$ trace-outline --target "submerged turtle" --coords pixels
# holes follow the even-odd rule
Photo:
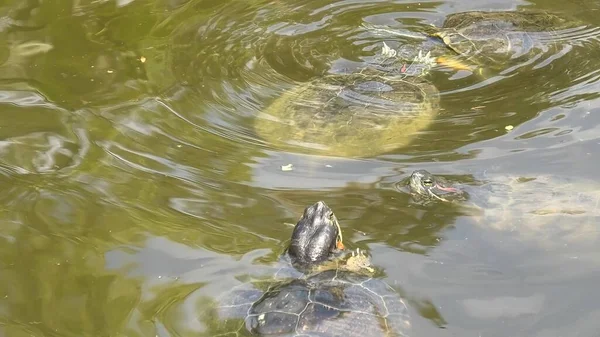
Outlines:
[[[334,214],[324,202],[319,202],[307,208],[295,227],[287,253],[291,259],[304,273],[298,272],[290,279],[272,279],[260,282],[247,283],[237,287],[220,298],[215,317],[219,321],[218,336],[237,336],[250,335],[273,336],[315,336],[324,337],[343,336],[352,337],[383,336],[404,336],[410,327],[406,305],[400,296],[386,283],[373,277],[374,270],[371,266],[368,258],[359,250],[342,259],[335,256],[340,243],[339,226]]]
[[[409,184],[411,192],[425,200],[447,202],[463,202],[468,200],[473,209],[472,216],[485,227],[503,231],[515,232],[520,238],[544,241],[548,243],[556,241],[582,242],[586,240],[597,240],[600,227],[600,190],[597,183],[558,175],[540,175],[528,178],[510,175],[502,175],[486,176],[484,182],[477,186],[464,184],[452,186],[448,181],[423,170],[418,170],[412,173]]]
[[[461,69],[472,69],[476,67],[503,69],[511,65],[508,63],[523,59],[534,59],[540,52],[546,52],[552,48],[558,49],[557,44],[558,31],[582,25],[580,21],[537,10],[520,10],[518,11],[472,11],[455,13],[448,15],[440,28],[434,28],[425,35],[420,34],[396,32],[396,35],[425,39],[429,36],[440,40],[443,46],[447,47],[466,61],[466,63],[441,50],[435,51],[438,63]],[[364,24],[368,28],[395,34],[392,30]],[[429,43],[426,48],[432,48],[433,45]],[[421,46],[414,50],[419,50],[425,48]]]
[[[439,92],[435,86],[420,76],[388,76],[386,73],[374,70],[367,70],[360,73],[337,75],[328,75],[300,85],[282,94],[256,118],[254,126],[257,134],[274,145],[282,148],[306,153],[345,157],[365,157],[377,155],[409,144],[419,133],[431,125],[439,109]]]

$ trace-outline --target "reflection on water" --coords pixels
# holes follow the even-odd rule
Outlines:
[[[206,329],[198,314],[219,294],[254,278],[272,275],[302,209],[318,200],[325,200],[339,218],[348,247],[366,249],[385,280],[406,298],[414,336],[566,336],[596,336],[598,315],[596,290],[600,271],[596,249],[598,236],[595,158],[599,157],[599,27],[597,2],[552,0],[495,2],[443,1],[290,1],[268,0],[222,2],[201,0],[65,1],[6,1],[0,7],[0,180],[4,192],[0,197],[1,234],[0,263],[0,334],[8,336],[196,336]],[[424,39],[422,34],[442,25],[447,15],[472,10],[514,11],[525,8],[548,11],[569,19],[572,25],[543,38],[541,52],[501,68],[489,67],[480,72],[452,66],[438,66],[422,77],[440,91],[440,109],[431,125],[410,135],[410,142],[379,155],[354,158],[283,149],[257,135],[254,120],[287,91],[328,75],[358,72],[370,66],[380,66],[383,43],[401,51],[430,47],[450,53],[439,41]],[[471,199],[464,203],[424,205],[414,203],[403,184],[414,169],[424,169],[453,179],[468,188]],[[401,71],[407,60],[400,59],[384,64],[387,72]],[[511,177],[539,178],[512,190]],[[365,23],[388,28],[392,34],[365,28]],[[280,168],[292,163],[291,172]]]

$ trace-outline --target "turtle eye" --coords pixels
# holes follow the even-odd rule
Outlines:
[[[425,179],[424,181],[423,179],[423,184],[426,186],[432,186],[433,184],[433,180],[431,179]]]
[[[329,212],[328,215],[327,215],[330,220],[333,220],[334,214],[333,212]]]

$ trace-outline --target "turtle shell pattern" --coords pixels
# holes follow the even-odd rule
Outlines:
[[[451,14],[447,16],[440,31],[434,34],[442,38],[445,44],[458,53],[481,63],[500,63],[508,60],[527,56],[531,57],[540,50],[544,52],[556,44],[556,30],[576,25],[578,22],[572,22],[556,15],[539,11],[513,11],[497,12],[471,11]]]
[[[408,145],[418,133],[430,125],[439,109],[439,93],[436,87],[421,77],[407,76],[385,76],[374,74],[355,73],[343,75],[329,75],[300,85],[285,92],[256,118],[254,127],[259,136],[278,147],[306,153],[350,157],[372,156]]]
[[[525,177],[500,175],[490,177],[482,186],[470,188],[468,192],[472,202],[483,210],[483,214],[476,217],[478,222],[482,222],[484,226],[503,231],[513,232],[522,239],[533,240],[547,244],[560,241],[582,244],[586,241],[596,244],[600,236],[600,191],[597,184],[593,182],[552,175],[539,175],[531,178]]]
[[[292,336],[331,337],[335,336],[360,337],[406,336],[410,326],[407,307],[401,297],[386,282],[357,273],[339,270],[329,270],[304,278],[300,278],[271,284],[265,292],[260,292],[256,288],[238,289],[229,293],[220,302],[224,304],[218,308],[219,317],[229,317],[222,322],[220,330],[229,329],[219,336],[242,336],[249,335],[272,336]]]

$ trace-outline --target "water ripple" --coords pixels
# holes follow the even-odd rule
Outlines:
[[[2,114],[3,125],[0,131],[1,138],[0,143],[1,165],[10,171],[17,174],[50,173],[77,167],[88,152],[89,144],[87,132],[82,126],[76,115],[49,102],[44,98],[36,93],[24,91],[1,91],[0,96],[0,105],[3,105]]]
[[[340,1],[326,1],[287,3],[263,1],[255,6],[238,2],[223,6],[216,5],[209,10],[190,16],[177,25],[168,44],[166,63],[178,83],[165,92],[164,102],[175,114],[208,132],[232,142],[261,149],[274,150],[276,146],[260,138],[253,127],[253,120],[275,99],[287,90],[328,73],[348,73],[381,61],[377,56],[384,42],[395,48],[422,43],[422,39],[398,36],[385,36],[361,27],[366,22],[420,35],[433,24],[439,24],[448,13],[437,2],[407,3]],[[530,118],[519,112],[518,102],[527,102],[542,109],[565,102],[591,99],[589,83],[596,81],[594,74],[600,64],[588,58],[588,51],[597,49],[599,29],[586,24],[558,30],[551,33],[531,33],[531,37],[546,47],[531,57],[510,65],[496,73],[488,73],[483,76],[442,68],[426,77],[439,88],[442,98],[440,118],[429,129],[414,135],[414,141],[390,153],[415,154],[430,146],[431,140],[443,138],[448,125],[480,124],[479,120],[486,120],[485,125],[475,128],[462,140],[448,143],[438,142],[438,153],[455,149],[461,144],[491,138],[499,125],[514,125]],[[525,82],[528,88],[541,88],[534,93],[522,90]],[[491,119],[489,111],[499,111],[497,118]],[[465,106],[465,96],[472,105]]]
[[[447,14],[476,9],[509,10],[532,5],[520,0],[507,2],[315,0],[232,0],[88,1],[13,1],[0,7],[0,61],[0,166],[2,230],[0,256],[1,335],[184,335],[198,328],[198,309],[207,299],[248,279],[246,274],[273,272],[272,267],[289,240],[293,224],[306,206],[323,199],[335,210],[349,247],[369,250],[384,279],[406,291],[414,309],[412,324],[432,330],[414,335],[516,334],[524,327],[532,336],[546,328],[543,320],[551,320],[565,331],[577,331],[577,314],[598,304],[589,295],[598,282],[596,217],[556,216],[556,222],[520,223],[517,209],[506,209],[504,223],[489,214],[475,224],[472,213],[453,203],[431,208],[413,203],[403,184],[412,170],[421,168],[466,176],[468,172],[519,167],[528,173],[560,169],[580,182],[582,170],[594,177],[600,139],[600,90],[599,27],[586,22],[554,34],[533,36],[548,48],[486,73],[439,66],[424,77],[441,91],[440,112],[429,128],[415,134],[410,144],[375,158],[348,159],[289,153],[257,136],[254,119],[286,91],[325,75],[351,73],[378,62],[383,43],[402,51],[421,45],[425,38],[413,38],[443,21]],[[366,23],[385,26],[405,34],[383,35],[361,27]],[[557,201],[552,192],[529,189]],[[402,59],[387,69],[401,71]],[[292,172],[281,168],[293,163]],[[571,223],[590,220],[579,227]],[[556,6],[572,6],[571,0]],[[541,318],[531,322],[532,312]],[[487,305],[486,315],[477,314]]]

